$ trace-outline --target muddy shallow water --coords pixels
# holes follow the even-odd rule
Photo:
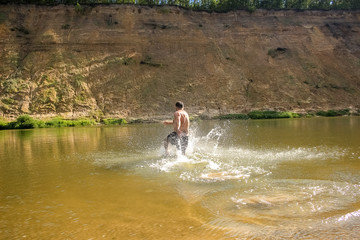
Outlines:
[[[115,127],[96,127],[0,131],[0,239],[335,239],[358,239],[360,225],[360,117],[342,117],[338,118],[322,118],[275,120],[223,121],[203,121],[192,124],[190,142],[186,157],[178,155],[175,148],[170,149],[170,157],[163,156],[162,139],[171,131],[171,127],[158,124],[144,124]]]

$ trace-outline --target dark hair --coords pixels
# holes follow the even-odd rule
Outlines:
[[[184,107],[184,103],[180,101],[176,102],[175,106],[180,109],[182,109]]]

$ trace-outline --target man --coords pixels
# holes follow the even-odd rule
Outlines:
[[[188,145],[188,141],[189,129],[190,122],[188,113],[184,110],[184,104],[179,101],[175,103],[176,111],[174,115],[173,121],[164,121],[163,123],[166,125],[170,125],[172,124],[174,128],[174,132],[170,133],[164,140],[165,154],[168,155],[168,146],[170,142],[172,145],[176,145],[177,149],[179,150],[181,149],[182,154],[185,155],[185,151]]]

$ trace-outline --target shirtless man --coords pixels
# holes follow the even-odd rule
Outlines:
[[[163,123],[166,125],[173,125],[174,129],[174,132],[170,133],[164,140],[165,153],[167,156],[168,152],[168,144],[171,143],[172,145],[176,145],[177,149],[179,150],[181,149],[182,154],[185,155],[185,151],[188,145],[188,141],[189,129],[190,122],[188,113],[184,110],[184,104],[179,101],[175,103],[176,109],[176,113],[175,111],[174,116],[173,121],[164,121]]]

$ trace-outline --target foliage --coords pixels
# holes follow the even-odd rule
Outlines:
[[[7,105],[11,105],[16,101],[10,98],[4,98],[0,100],[2,101],[2,102]]]
[[[8,18],[7,13],[3,12],[0,12],[0,24],[4,23],[7,19]]]
[[[249,118],[254,119],[268,119],[287,118],[299,118],[300,116],[299,114],[290,112],[286,112],[268,111],[253,111],[248,114]]]
[[[103,119],[102,122],[106,125],[118,125],[127,124],[127,121],[125,119],[121,118],[106,118],[108,119]]]
[[[134,120],[130,120],[129,124],[135,124],[144,123],[144,120],[142,119],[132,119]]]
[[[2,119],[0,119],[0,130],[7,129],[8,129],[8,122]]]
[[[360,9],[360,0],[164,0],[162,1],[156,0],[80,0],[0,0],[0,3],[12,3],[31,4],[48,5],[67,4],[75,6],[75,12],[83,14],[85,8],[81,5],[110,4],[133,4],[153,6],[162,6],[173,5],[196,10],[224,12],[241,9],[249,11],[251,13],[259,9],[292,9],[303,10],[307,9],[322,10],[340,9],[345,10],[353,10]],[[160,9],[161,13],[168,13],[168,9]],[[0,21],[6,17],[0,17]]]
[[[316,115],[321,116],[331,117],[338,116],[350,115],[350,110],[348,109],[342,109],[340,110],[335,110],[321,111],[317,112]]]
[[[226,115],[221,115],[217,117],[220,119],[249,119],[249,116],[245,114],[228,114]]]
[[[130,57],[126,57],[128,56],[122,58],[122,64],[125,65],[130,65],[133,61],[134,60]]]
[[[200,121],[201,120],[200,116],[196,115],[192,115],[194,116],[190,116],[189,119],[192,123],[193,122]]]
[[[80,74],[78,74],[74,76],[74,85],[76,89],[83,89],[84,87],[84,77]]]
[[[0,119],[0,130],[5,129],[25,129],[40,128],[61,127],[65,127],[86,126],[90,126],[96,124],[95,120],[91,119],[87,119],[67,120],[60,118],[62,117],[57,117],[46,121],[35,119],[34,119],[28,115],[21,115],[14,121],[10,122]]]
[[[66,127],[85,126],[91,126],[96,124],[95,120],[91,119],[86,119],[68,120],[62,119],[61,117],[58,117],[54,118],[45,122],[46,127]]]
[[[0,86],[4,89],[5,93],[16,93],[21,92],[28,87],[26,83],[23,79],[19,78],[10,78],[3,81],[0,84]]]
[[[34,128],[38,127],[38,121],[36,120],[35,120],[28,115],[21,115],[14,121],[7,124],[8,128],[13,129],[25,129]],[[39,123],[40,126],[42,124],[40,123]]]
[[[156,63],[152,62],[152,58],[150,56],[146,56],[145,59],[140,62],[140,64],[144,64],[149,65],[155,67],[162,67],[163,65],[159,63]]]
[[[79,3],[78,1],[75,6],[75,12],[79,14],[80,14],[84,13],[84,9]]]
[[[66,30],[70,28],[70,25],[69,24],[65,24],[61,26],[61,29]]]
[[[268,55],[272,57],[273,58],[277,57],[276,56],[276,53],[274,49],[269,49],[268,51]]]

